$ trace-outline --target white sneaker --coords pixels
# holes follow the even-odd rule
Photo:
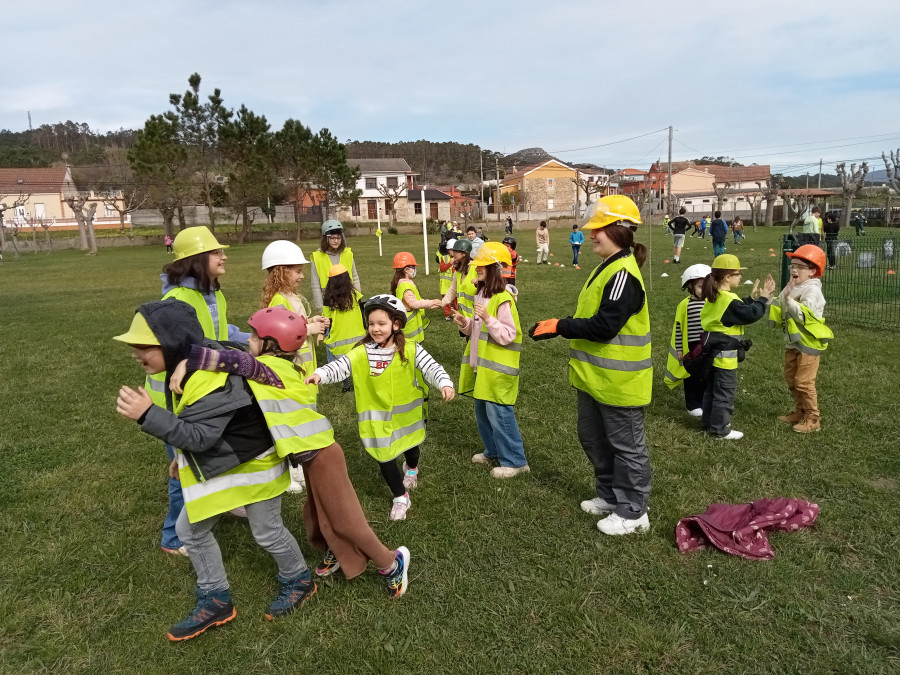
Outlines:
[[[697,408],[693,409],[688,409],[688,414],[693,417],[698,418],[702,417],[702,408]]]
[[[645,532],[649,529],[649,519],[646,513],[637,519],[625,519],[614,513],[608,516],[597,523],[597,529],[601,532],[608,535],[622,535]]]
[[[601,498],[597,497],[589,500],[582,501],[580,505],[582,511],[592,515],[600,515],[613,512],[616,505],[608,502]]]
[[[390,520],[394,521],[405,520],[407,511],[411,506],[411,501],[407,492],[405,495],[393,499],[393,503],[390,515]]]
[[[493,468],[490,473],[491,477],[498,479],[510,478],[520,474],[530,472],[530,467],[527,465],[517,468],[513,467],[502,467],[502,466]]]
[[[482,464],[486,464],[488,465],[492,463],[491,457],[490,459],[483,453],[478,453],[472,456],[471,463]]]
[[[302,467],[290,467],[289,469],[291,478],[291,482],[286,491],[289,493],[301,493],[305,487],[305,478],[303,472]]]
[[[733,429],[725,436],[720,436],[717,438],[724,440],[737,440],[741,439],[745,435],[741,432]]]

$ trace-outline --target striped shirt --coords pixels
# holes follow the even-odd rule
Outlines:
[[[415,366],[421,373],[429,386],[441,389],[454,386],[452,381],[443,367],[433,359],[420,343],[416,343],[415,360]],[[351,377],[351,366],[348,354],[343,356],[316,369],[315,373],[321,377],[321,384],[331,384],[339,382]],[[375,342],[367,342],[363,345],[367,352],[371,376],[378,376],[389,366],[396,352],[395,346],[385,347],[379,347]]]
[[[700,314],[705,301],[691,296],[688,301],[687,312],[688,344],[684,351],[688,351],[701,340],[702,328]],[[676,332],[675,343],[677,347],[681,346],[682,337],[681,334],[681,326],[680,323],[676,325]]]

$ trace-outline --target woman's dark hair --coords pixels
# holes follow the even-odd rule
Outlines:
[[[647,249],[645,245],[634,242],[634,232],[628,227],[624,225],[620,221],[604,227],[602,231],[615,245],[622,249],[633,249],[635,260],[639,268],[642,267],[647,257]]]
[[[179,286],[186,278],[195,278],[197,290],[205,295],[220,289],[219,280],[210,278],[209,269],[209,262],[210,252],[204,252],[170,262],[163,267],[163,273],[167,275],[167,280],[170,285]]]
[[[262,339],[260,355],[270,354],[275,356],[292,362],[296,356],[298,352],[284,352],[279,346],[277,341],[273,338],[268,337]]]
[[[471,261],[471,257],[470,254],[465,254],[465,257],[458,260],[455,259],[451,261],[451,265],[454,270],[458,272],[463,272],[468,270],[468,267]]]
[[[739,270],[717,269],[713,269],[711,273],[704,278],[701,293],[702,298],[710,302],[716,302],[719,292],[718,286],[724,279]]]
[[[330,245],[328,240],[330,235],[334,233],[334,231],[322,236],[320,244],[320,251],[327,253],[330,251]],[[341,243],[336,252],[337,253],[342,253],[346,246],[346,239],[342,231],[337,231],[341,236]]]
[[[476,289],[483,294],[485,298],[489,298],[496,294],[505,290],[507,285],[502,276],[501,268],[499,264],[492,264],[484,267],[485,271],[485,281],[476,281]]]
[[[392,295],[396,296],[396,290],[401,280],[406,278],[405,268],[396,269],[390,285]]]
[[[354,307],[355,302],[352,283],[349,272],[345,272],[329,278],[323,291],[323,305],[337,311],[349,311]]]

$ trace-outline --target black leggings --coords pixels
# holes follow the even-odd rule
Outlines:
[[[406,489],[403,484],[403,473],[397,463],[397,459],[393,459],[379,464],[382,475],[395,497],[401,497],[406,493]],[[403,453],[407,466],[412,469],[418,466],[420,455],[420,450],[419,446],[415,446]]]

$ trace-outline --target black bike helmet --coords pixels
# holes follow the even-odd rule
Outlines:
[[[509,246],[512,250],[516,250],[517,242],[515,238],[510,235],[508,235],[503,238],[502,243]]]
[[[407,312],[402,302],[395,296],[388,294],[381,294],[372,297],[365,302],[363,308],[366,320],[368,321],[369,314],[376,309],[380,309],[384,310],[393,318],[399,320],[401,329],[407,324]]]

